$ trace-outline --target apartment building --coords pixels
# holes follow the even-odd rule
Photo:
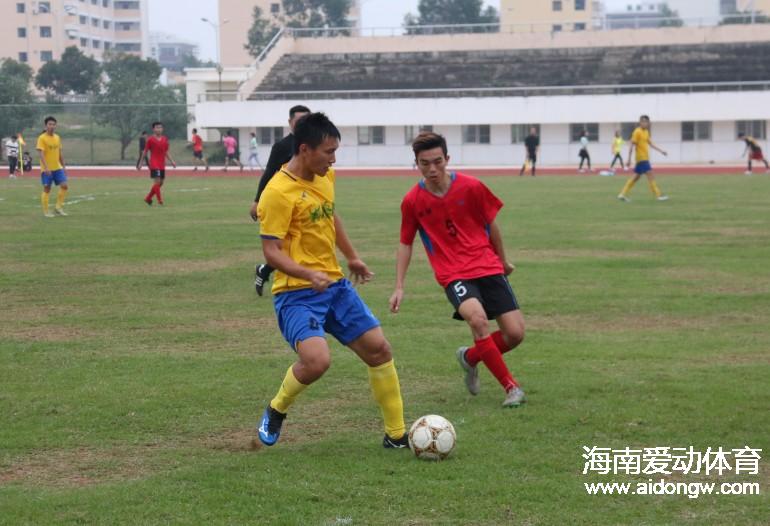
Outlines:
[[[501,32],[544,32],[579,31],[591,29],[596,20],[601,17],[603,10],[603,3],[595,0],[500,0],[500,14]]]
[[[219,40],[221,60],[224,67],[240,67],[250,65],[254,60],[245,48],[248,32],[253,23],[253,17],[254,7],[259,7],[264,16],[268,15],[277,19],[282,15],[282,0],[218,0],[219,22]],[[348,17],[354,27],[360,27],[361,0],[354,0]]]
[[[0,0],[0,58],[11,58],[28,64],[36,69],[47,61],[59,59],[67,47],[76,46],[89,56],[101,61],[106,52],[113,51],[134,54],[145,57],[149,55],[149,30],[147,0]]]

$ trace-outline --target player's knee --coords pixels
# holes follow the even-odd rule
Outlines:
[[[515,348],[523,342],[525,337],[525,329],[523,324],[519,324],[514,327],[506,331],[506,339],[511,349]]]
[[[303,364],[309,376],[311,376],[317,379],[323,375],[329,368],[331,364],[331,358],[329,354],[320,354],[318,355],[304,359]]]
[[[384,364],[392,359],[392,348],[389,342],[384,338],[383,338],[373,345],[370,354],[370,363],[377,365]]]
[[[481,312],[473,313],[467,320],[468,324],[469,324],[472,331],[476,334],[487,332],[489,327],[489,322],[487,318],[485,313]]]

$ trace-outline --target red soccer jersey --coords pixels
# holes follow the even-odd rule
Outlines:
[[[436,196],[427,190],[423,181],[414,186],[406,195],[401,205],[402,217],[400,240],[404,245],[411,245],[418,230],[437,280],[443,288],[457,279],[471,279],[504,273],[503,264],[494,250],[489,237],[489,227],[504,204],[484,185],[474,177],[451,173],[451,187],[443,197]]]
[[[169,147],[168,139],[164,136],[158,137],[154,135],[148,138],[145,147],[145,152],[150,151],[149,169],[153,170],[165,170],[165,165],[166,157]]]
[[[202,139],[199,135],[195,134],[192,136],[193,150],[195,152],[202,152],[203,148],[203,143]]]

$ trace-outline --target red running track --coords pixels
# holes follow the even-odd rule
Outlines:
[[[655,175],[742,175],[745,170],[745,165],[717,166],[661,165],[654,170]],[[148,171],[111,166],[104,167],[73,167],[67,169],[67,176],[72,177],[148,177]],[[337,175],[344,177],[370,177],[417,176],[418,172],[413,168],[337,168]],[[177,169],[171,168],[165,173],[170,177],[178,176],[191,177],[195,176],[216,177],[258,177],[262,171],[236,170],[229,170],[225,172],[216,167],[207,172],[200,170],[195,171],[189,167],[182,167]],[[518,176],[519,167],[469,167],[457,170],[474,176]],[[557,168],[537,168],[538,176],[564,175],[589,177],[597,176],[600,172],[579,173],[573,168],[555,167]],[[39,176],[39,170],[35,169],[30,173],[25,173],[25,176]],[[616,176],[629,175],[633,172],[617,171]]]

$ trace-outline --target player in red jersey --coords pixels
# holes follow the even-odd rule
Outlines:
[[[475,178],[446,170],[449,159],[445,137],[431,132],[423,132],[415,139],[412,145],[417,166],[423,179],[407,193],[401,205],[402,221],[397,260],[397,273],[395,289],[389,301],[391,312],[398,313],[403,299],[405,278],[412,254],[412,246],[415,236],[419,232],[436,277],[456,311],[454,318],[464,320],[469,324],[475,343],[472,347],[459,347],[457,357],[465,373],[465,384],[472,395],[479,393],[478,363],[483,362],[505,390],[504,407],[517,407],[525,401],[525,394],[505,364],[502,355],[520,344],[524,337],[524,320],[513,292],[506,277],[515,269],[506,259],[500,230],[494,219],[503,204],[487,187]],[[489,319],[496,319],[499,330],[490,334]]]
[[[198,133],[198,130],[194,128],[192,132],[191,142],[193,150],[193,157],[194,167],[193,171],[197,171],[199,163],[203,163],[206,172],[210,169],[206,158],[203,153],[203,141],[201,137]]]
[[[149,162],[150,176],[154,184],[144,200],[146,204],[151,206],[153,201],[153,197],[157,196],[158,204],[163,205],[163,201],[160,189],[164,183],[165,175],[165,163],[167,158],[175,169],[177,165],[168,152],[169,148],[168,138],[163,135],[164,128],[162,123],[158,121],[152,124],[153,135],[147,139],[144,151],[137,162],[136,169],[140,170],[143,162],[149,151],[150,155]]]

